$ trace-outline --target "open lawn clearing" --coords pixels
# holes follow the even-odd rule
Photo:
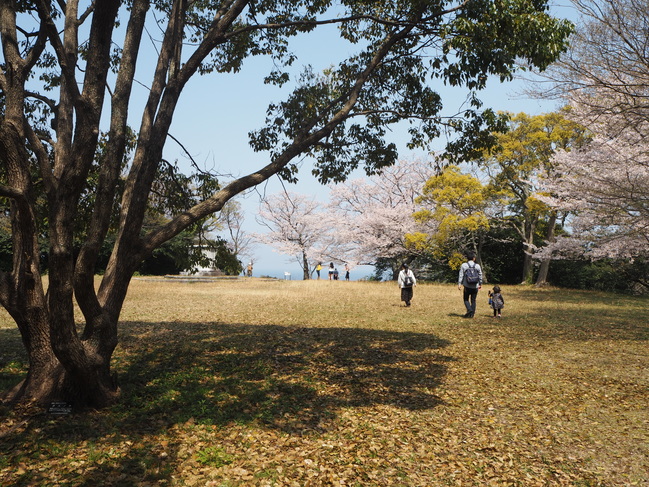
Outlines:
[[[485,290],[479,294],[478,317],[466,321],[459,291],[453,285],[418,285],[412,308],[400,307],[398,288],[392,283],[246,280],[186,283],[134,279],[121,319],[121,342],[114,361],[123,389],[123,402],[109,410],[56,417],[43,414],[25,421],[20,415],[3,410],[0,449],[0,485],[51,486],[131,485],[210,486],[312,486],[560,485],[593,486],[649,485],[649,329],[646,316],[648,300],[601,293],[505,286],[506,307],[502,321],[491,319]],[[19,335],[3,314],[0,320],[0,385],[15,383],[24,371]]]

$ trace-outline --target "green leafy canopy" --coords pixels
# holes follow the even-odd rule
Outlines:
[[[308,131],[326,130],[331,117],[343,110],[365,69],[387,40],[403,33],[390,52],[376,67],[355,100],[356,104],[341,123],[327,133],[326,137],[305,152],[317,160],[313,173],[323,183],[342,180],[362,163],[366,173],[371,174],[394,162],[397,156],[396,147],[384,140],[388,129],[404,120],[410,123],[410,148],[432,150],[434,142],[445,132],[456,134],[448,145],[445,157],[454,162],[472,159],[496,142],[493,133],[506,130],[507,118],[488,109],[480,111],[482,104],[477,95],[492,75],[503,81],[512,78],[522,59],[540,69],[547,67],[566,47],[566,39],[572,29],[570,22],[553,18],[548,14],[546,2],[521,0],[503,1],[466,1],[462,6],[449,2],[343,2],[347,15],[354,19],[340,24],[340,36],[361,47],[361,51],[319,75],[308,68],[300,75],[298,86],[286,101],[269,106],[266,127],[250,133],[252,147],[259,151],[268,151],[276,158],[295,140],[305,136]],[[444,117],[440,90],[443,85],[464,86],[470,90],[471,107],[452,117]],[[282,173],[286,179],[296,180],[296,168],[290,166]],[[287,74],[273,73],[273,79],[284,82]]]

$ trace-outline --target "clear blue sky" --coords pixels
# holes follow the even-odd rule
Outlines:
[[[287,91],[263,84],[263,78],[272,68],[269,58],[248,59],[240,73],[230,75],[196,76],[184,91],[170,131],[190,152],[194,160],[208,169],[224,175],[222,181],[247,174],[268,164],[267,154],[254,152],[248,145],[248,132],[262,127],[268,103],[282,100]],[[486,106],[498,110],[536,114],[556,110],[556,103],[529,99],[521,96],[523,81],[515,81],[501,85],[497,79],[491,81],[480,97]],[[311,34],[295,43],[294,49],[299,57],[298,68],[309,62],[316,70],[320,70],[345,57],[347,49],[344,44],[332,41],[337,35],[324,29],[320,34]],[[283,277],[285,272],[291,272],[293,280],[302,278],[300,268],[289,256],[278,254],[268,247],[257,244],[254,254],[255,264],[254,274],[258,276],[262,274]],[[328,188],[321,186],[310,174],[310,161],[304,161],[300,174],[300,183],[287,186],[294,192],[315,195],[318,200],[327,201]],[[254,221],[259,205],[259,196],[254,193],[239,199],[246,213],[245,230],[250,233],[266,231]],[[457,109],[466,98],[466,90],[442,89],[443,101],[449,112]],[[419,156],[406,148],[405,128],[391,133],[391,141],[397,144],[400,158]],[[168,139],[164,156],[170,160],[178,160],[183,168],[187,157],[173,140]],[[280,181],[274,178],[257,188],[259,193],[273,194],[283,190]],[[353,280],[371,275],[372,267],[363,267],[352,272]],[[556,7],[555,15],[572,18],[572,11],[566,7]],[[141,96],[145,100],[146,90],[140,86]],[[134,116],[142,111],[132,110]]]

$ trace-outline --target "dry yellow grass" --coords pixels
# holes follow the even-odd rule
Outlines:
[[[121,344],[115,355],[115,366],[121,375],[125,401],[110,411],[79,414],[57,420],[41,418],[8,438],[1,448],[0,479],[3,485],[90,485],[100,481],[105,485],[319,486],[554,485],[649,485],[649,372],[647,300],[601,293],[519,287],[505,288],[506,306],[502,320],[491,319],[485,291],[480,293],[476,319],[461,319],[464,312],[460,292],[453,285],[418,285],[412,308],[403,307],[394,283],[244,280],[190,283],[135,278],[121,317]],[[17,342],[14,331],[4,328],[2,337]]]

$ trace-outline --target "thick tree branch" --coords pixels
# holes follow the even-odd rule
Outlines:
[[[62,76],[66,79],[75,104],[81,99],[81,94],[77,86],[75,75],[75,65],[70,66],[69,60],[64,46],[52,17],[48,3],[43,0],[38,0],[37,2],[39,15],[43,26],[43,30],[47,33],[47,37],[56,54]]]
[[[339,111],[321,128],[312,133],[309,132],[322,120],[313,120],[305,124],[290,146],[285,149],[280,156],[259,171],[234,181],[218,192],[212,197],[173,219],[166,225],[152,233],[143,239],[142,248],[144,255],[148,255],[152,250],[193,223],[208,215],[220,210],[226,202],[234,196],[261,183],[279,172],[307,148],[312,146],[332,132],[335,128],[347,118],[355,105],[362,89],[371,74],[381,63],[395,44],[404,38],[413,29],[412,24],[397,32],[389,33],[368,64],[358,77],[348,96],[347,101]]]
[[[81,309],[87,320],[87,326],[83,333],[86,338],[93,336],[97,322],[104,310],[94,290],[94,266],[102,244],[108,231],[118,182],[126,147],[128,108],[134,80],[134,76],[146,18],[150,5],[149,0],[134,0],[131,9],[131,16],[128,24],[122,52],[122,57],[111,102],[111,122],[107,152],[101,166],[92,216],[88,226],[88,238],[78,256],[74,281],[75,293]]]
[[[46,194],[50,197],[53,197],[53,192],[57,187],[57,182],[52,173],[52,167],[48,153],[41,140],[26,120],[24,126],[27,138],[36,157],[40,170],[40,174],[44,182]]]

